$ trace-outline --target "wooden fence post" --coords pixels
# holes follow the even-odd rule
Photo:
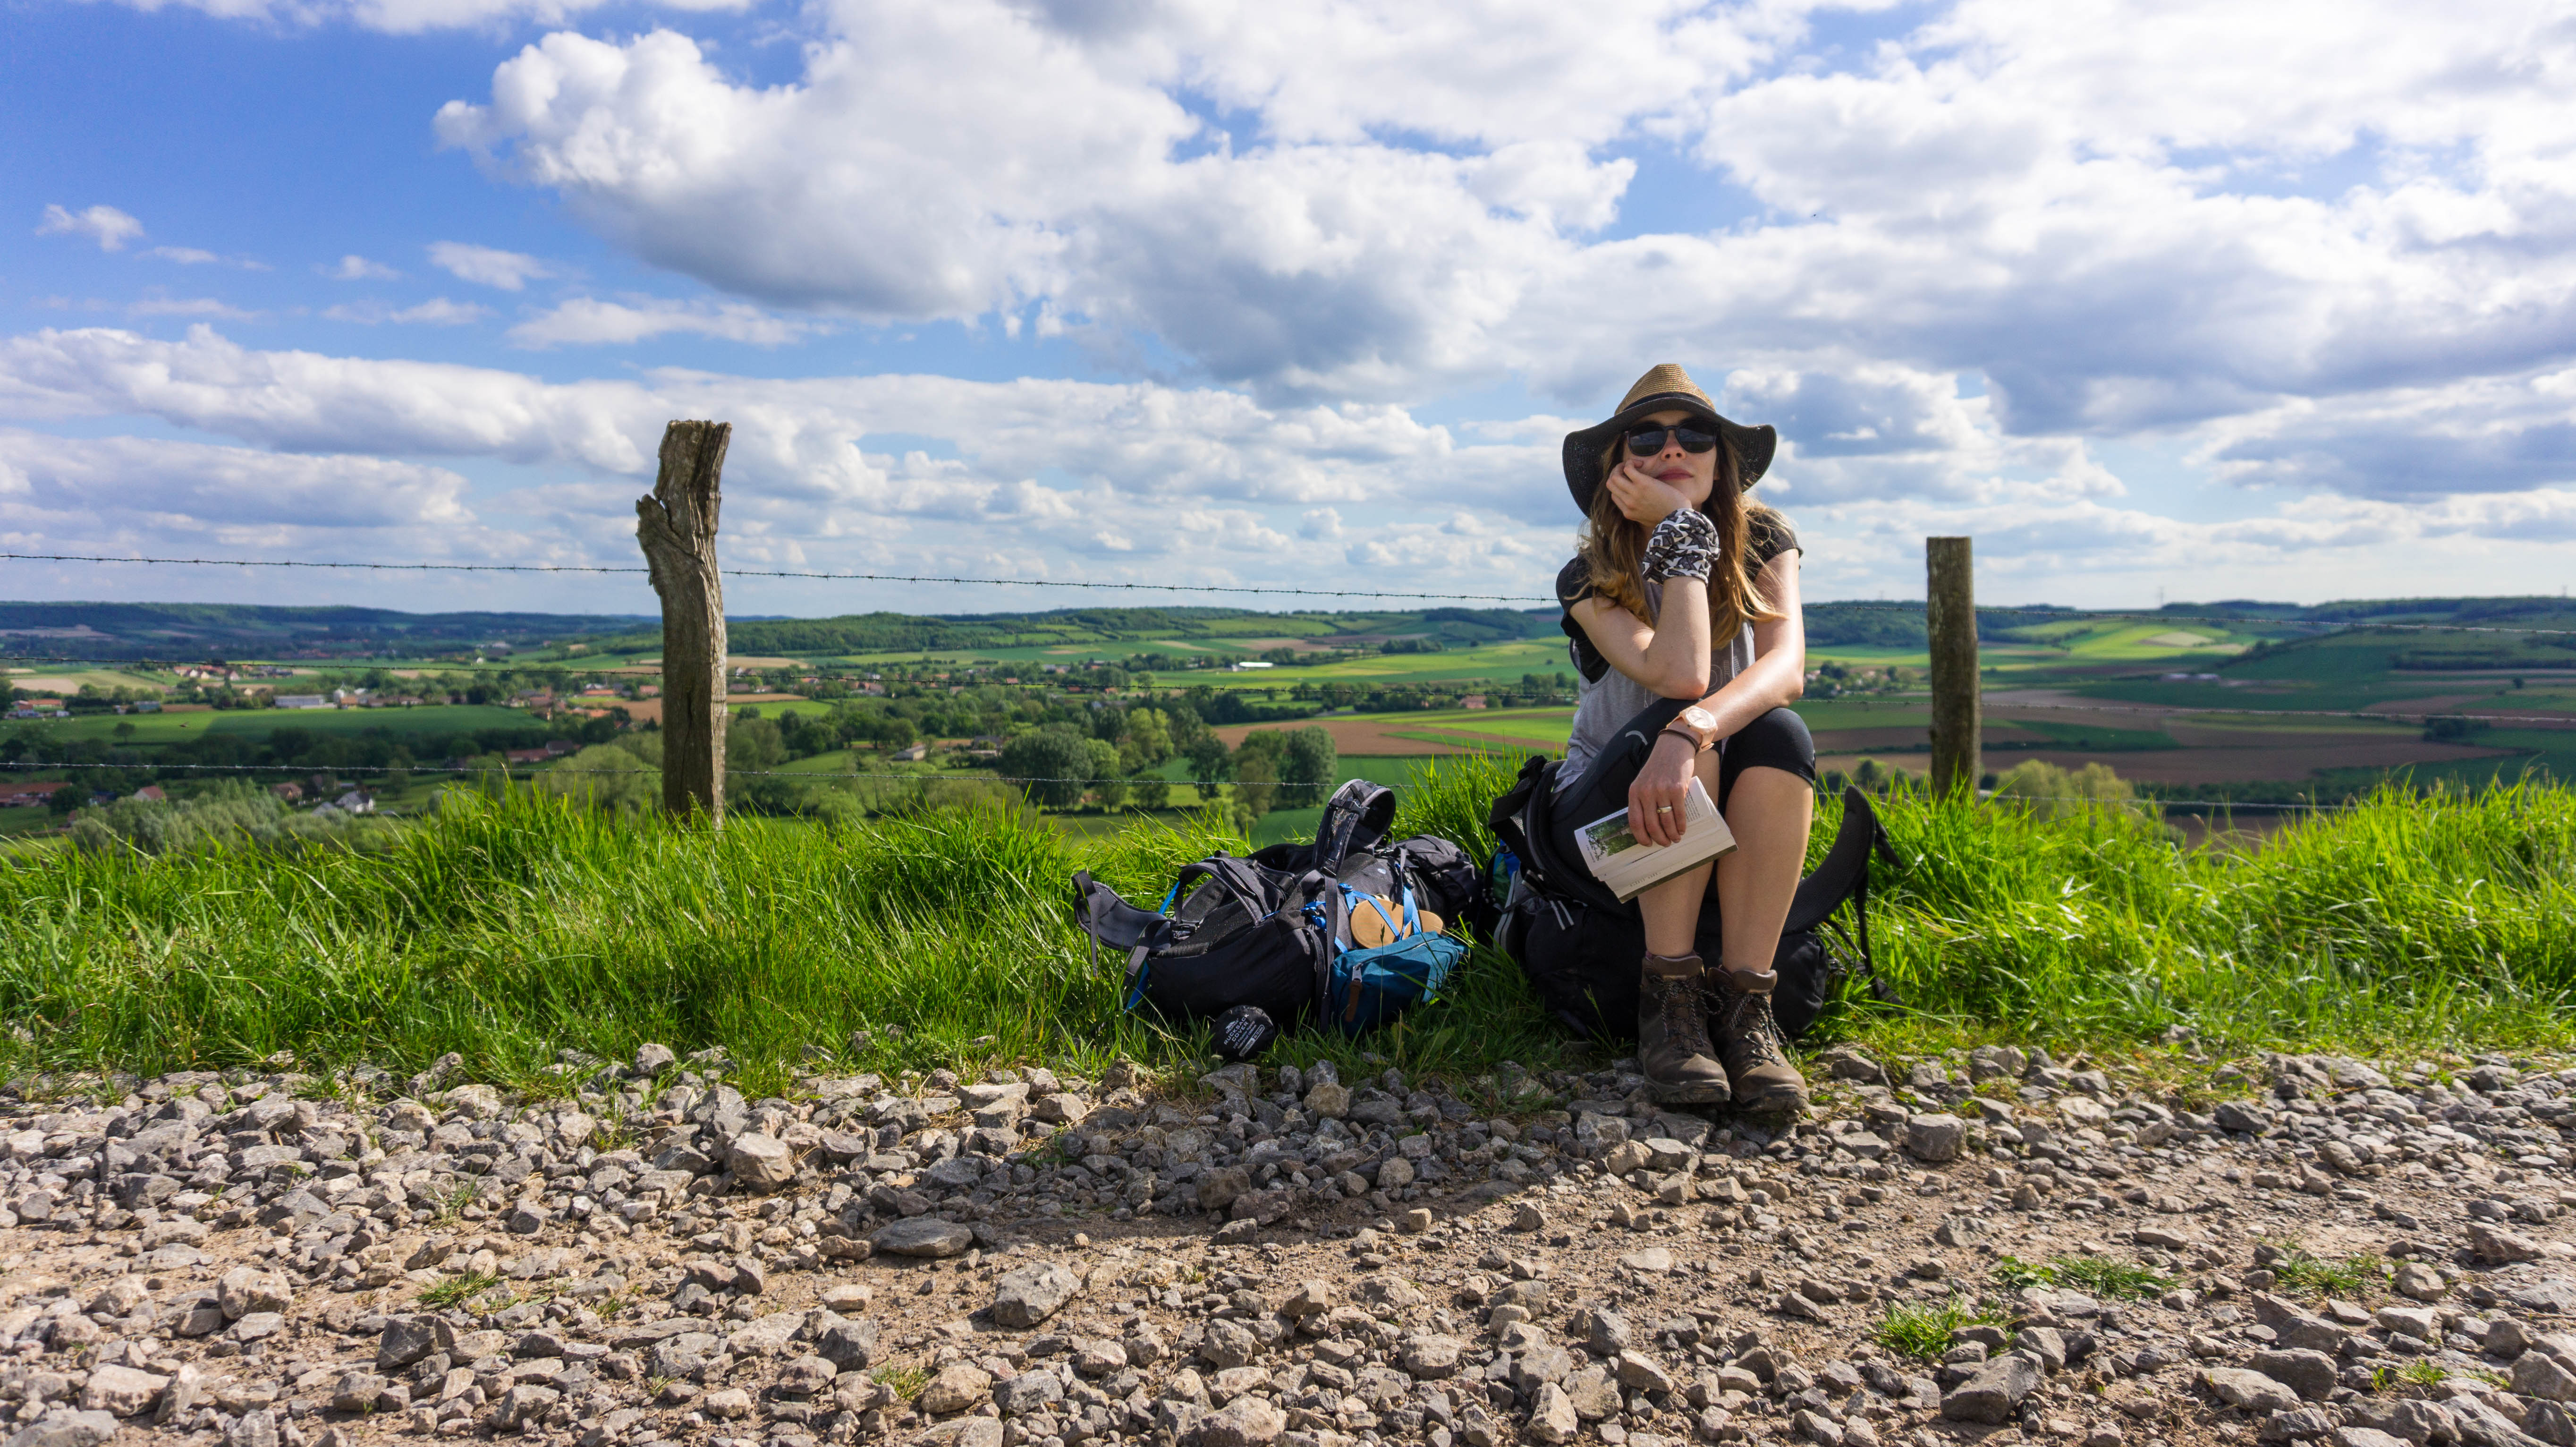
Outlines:
[[[1971,538],[1965,537],[1927,537],[1927,618],[1932,696],[1931,753],[1931,787],[1935,798],[1960,792],[1973,801],[1981,778],[1981,712],[1977,630],[1973,591]]]
[[[712,828],[722,825],[726,721],[727,636],[715,540],[718,526],[721,468],[729,443],[730,423],[672,420],[665,429],[654,493],[638,500],[638,536],[663,613],[662,689],[663,801],[666,811],[681,818],[702,814]]]

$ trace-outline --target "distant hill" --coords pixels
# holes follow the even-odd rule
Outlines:
[[[254,605],[66,602],[58,603],[0,603],[0,653],[111,660],[313,656],[340,657],[374,653],[435,653],[501,641],[515,647],[633,629],[639,621],[631,616],[484,612],[416,613],[361,607],[278,607]]]
[[[658,616],[483,612],[413,613],[378,608],[69,602],[0,604],[0,653],[102,659],[195,659],[438,653],[500,641],[517,648],[579,640],[604,648],[659,648]],[[820,656],[1150,642],[1159,639],[1253,642],[1266,639],[1433,639],[1452,647],[1557,635],[1557,610],[1443,607],[1406,611],[1265,611],[1212,607],[1070,607],[1032,612],[923,615],[883,612],[808,619],[744,615],[728,620],[731,648],[740,655]],[[2128,614],[2142,618],[2212,616],[2275,624],[2437,623],[2477,627],[2576,628],[2576,600],[2530,597],[2352,600],[2310,605],[2242,600],[2177,604]],[[1921,602],[1819,602],[1805,607],[1809,642],[1818,646],[1920,649],[1927,642]],[[2086,611],[2044,607],[2037,609],[1980,609],[1980,633],[1991,640],[2054,617],[2080,621]]]
[[[1027,613],[912,615],[887,612],[803,620],[727,620],[731,651],[745,655],[848,655],[928,651],[953,652],[1019,647],[1134,643],[1168,639],[1202,640],[1353,637],[1424,637],[1459,646],[1554,634],[1555,611],[1437,608],[1414,612],[1276,612],[1204,607],[1082,607]],[[659,646],[657,627],[599,640],[602,647]]]

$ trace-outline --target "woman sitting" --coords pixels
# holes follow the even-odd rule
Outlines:
[[[1582,684],[1554,807],[1560,857],[1580,859],[1573,828],[1627,808],[1634,836],[1647,845],[1678,840],[1685,792],[1696,777],[1719,807],[1739,848],[1636,896],[1645,938],[1638,1026],[1641,1068],[1660,1100],[1696,1103],[1733,1101],[1748,1111],[1797,1112],[1807,1104],[1805,1082],[1788,1060],[1771,1011],[1772,963],[1802,867],[1813,810],[1814,745],[1802,720],[1785,706],[1803,694],[1804,661],[1796,535],[1782,515],[1743,497],[1773,459],[1776,430],[1729,422],[1678,365],[1662,364],[1640,379],[1608,421],[1567,436],[1562,457],[1570,490],[1589,523],[1557,587]]]

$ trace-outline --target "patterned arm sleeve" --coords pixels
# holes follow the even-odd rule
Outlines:
[[[1650,537],[1644,555],[1644,570],[1649,580],[1659,582],[1681,577],[1707,581],[1720,550],[1715,522],[1696,508],[1684,508],[1665,517]]]

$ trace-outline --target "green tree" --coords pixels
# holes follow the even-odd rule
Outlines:
[[[1185,702],[1174,701],[1160,711],[1171,745],[1176,754],[1195,757],[1194,751],[1211,735],[1201,713]]]
[[[730,720],[727,731],[726,762],[729,771],[758,771],[775,769],[788,758],[783,732],[776,721],[754,716]]]
[[[1136,708],[1127,712],[1123,743],[1146,763],[1160,763],[1174,756],[1174,744],[1169,719],[1163,711],[1149,708]]]
[[[1225,745],[1210,731],[1202,730],[1187,750],[1191,776],[1203,800],[1213,799],[1220,783],[1231,774],[1232,762]]]
[[[1096,737],[1085,741],[1087,760],[1091,775],[1091,792],[1104,809],[1115,811],[1127,802],[1130,786],[1120,766],[1120,750],[1118,745]]]
[[[1169,807],[1172,788],[1171,782],[1158,775],[1144,775],[1133,780],[1134,798],[1138,808],[1148,811],[1158,811]]]
[[[1288,732],[1279,771],[1282,784],[1281,799],[1285,807],[1312,807],[1322,804],[1331,792],[1337,765],[1337,750],[1329,732],[1321,726],[1309,726]]]
[[[1256,746],[1256,741],[1279,738],[1277,733],[1256,733],[1248,736],[1243,746],[1237,750],[1231,762],[1235,780],[1234,795],[1237,815],[1256,819],[1272,810],[1278,799],[1280,780],[1280,751],[1276,745]]]
[[[614,745],[594,745],[563,759],[538,776],[540,786],[550,794],[572,798],[592,808],[637,813],[657,807],[661,798],[661,778],[658,768],[647,766],[634,752]]]
[[[1062,809],[1077,806],[1092,775],[1089,740],[1068,725],[1057,724],[1021,733],[1005,743],[1000,761],[1004,778],[1027,781],[1019,785],[1033,802],[1045,808]]]

